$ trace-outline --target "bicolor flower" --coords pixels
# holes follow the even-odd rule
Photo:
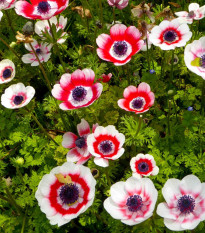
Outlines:
[[[35,27],[35,33],[44,38],[45,40],[43,33],[45,33],[47,32],[52,36],[49,24],[47,20],[44,20],[36,22]],[[49,20],[51,25],[54,24],[56,27],[56,32],[58,32],[60,30],[64,30],[66,26],[67,22],[67,18],[65,18],[62,16],[61,15],[58,22],[56,15],[55,17],[53,17]],[[63,37],[67,34],[66,32],[62,32],[62,33],[57,41],[57,42],[61,44],[65,42],[66,39]]]
[[[124,152],[124,148],[122,148],[123,145],[125,141],[125,137],[121,132],[120,134],[113,125],[110,125],[106,127],[99,126],[95,129],[94,133],[90,134],[87,139],[87,143],[89,152],[94,156],[95,156],[94,160],[95,164],[99,165],[100,166],[105,167],[109,166],[109,164],[108,160],[115,160],[122,156]]]
[[[141,83],[140,83],[138,87],[133,86],[129,86],[125,89],[123,94],[124,98],[125,99],[122,99],[118,100],[118,106],[123,109],[127,111],[135,112],[137,114],[142,113],[148,111],[150,107],[154,104],[155,97],[153,91],[152,93],[150,87],[147,83],[143,82]]]
[[[118,182],[111,186],[110,191],[111,196],[107,198],[104,202],[104,207],[109,214],[115,219],[119,219],[123,223],[130,226],[138,224],[146,220],[152,216],[154,210],[158,195],[158,193],[153,183],[150,179],[146,178],[138,179],[134,177],[130,177],[124,182],[122,181]]]
[[[9,59],[5,59],[0,62],[0,84],[6,83],[11,81],[15,76],[15,67],[14,63],[10,60]]]
[[[50,45],[43,43],[39,44],[36,40],[33,39],[33,42],[31,43],[41,63],[42,62],[47,62],[49,59],[51,55],[50,51],[52,47],[51,43]],[[38,60],[37,60],[36,56],[31,47],[28,43],[25,43],[25,48],[31,53],[23,55],[22,60],[25,63],[31,63],[31,66],[38,66],[39,64]]]
[[[204,79],[205,79],[205,35],[198,40],[194,40],[191,44],[189,44],[185,47],[184,56],[184,60],[187,67],[190,70],[196,74],[200,76]]]
[[[15,10],[17,14],[22,16],[26,18],[33,19],[33,20],[38,19],[44,20],[45,19],[49,19],[54,16],[59,14],[68,7],[69,0],[31,0],[30,3],[24,0],[19,0],[21,1],[17,1],[15,5]]]
[[[52,90],[52,95],[57,99],[63,101],[59,106],[62,110],[70,110],[88,106],[92,104],[94,101],[98,99],[101,94],[103,88],[102,84],[98,83],[93,84],[95,76],[95,73],[90,69],[83,69],[82,71],[78,69],[71,74],[66,73],[62,75],[60,80],[60,84],[55,84]]]
[[[139,179],[140,178],[143,176],[156,175],[158,174],[159,170],[158,166],[156,166],[156,163],[153,156],[148,154],[138,154],[137,156],[132,158],[130,162],[130,165],[133,172],[132,175],[137,178]]]
[[[189,41],[192,35],[192,33],[189,28],[187,24],[181,24],[178,19],[175,19],[171,21],[165,20],[160,23],[159,26],[155,26],[151,31],[149,38],[152,43],[156,46],[158,46],[163,50],[171,50],[176,48],[177,47],[181,47],[186,45],[187,41]]]
[[[187,175],[181,180],[176,179],[172,178],[167,181],[162,189],[162,193],[164,197],[166,202],[160,203],[157,208],[157,214],[164,218],[164,223],[166,227],[173,231],[179,231],[192,230],[197,227],[200,222],[205,220],[205,183],[201,183],[197,177],[193,175]]]
[[[77,129],[79,136],[75,135],[74,133],[70,132],[65,133],[63,136],[62,146],[66,148],[70,148],[71,149],[67,154],[67,161],[72,162],[77,162],[77,164],[83,164],[92,156],[88,150],[87,143],[87,138],[90,133],[90,127],[87,121],[83,119],[81,119],[81,123],[77,125]],[[98,125],[98,124],[94,124],[93,127],[92,131],[93,133]]]
[[[0,11],[3,10],[5,10],[13,8],[15,6],[16,0],[2,0],[4,1],[0,1]]]
[[[86,211],[92,204],[94,200],[96,180],[92,176],[90,169],[82,165],[78,165],[70,162],[66,162],[61,166],[59,166],[51,170],[49,174],[44,175],[38,186],[35,196],[38,201],[41,211],[46,214],[46,217],[50,220],[50,224],[53,225],[58,224],[59,227],[69,222],[73,219],[78,217],[82,213]]]
[[[102,74],[101,77],[103,77],[98,79],[98,80],[104,82],[105,83],[109,82],[112,76],[112,73],[108,73],[110,74],[105,75],[107,74]]]
[[[127,6],[129,2],[129,0],[107,0],[108,4],[113,7],[117,7],[118,9],[122,9],[126,7],[127,7]]]
[[[198,3],[191,3],[189,6],[189,12],[184,11],[178,12],[175,13],[176,16],[178,16],[178,20],[182,23],[186,23],[191,24],[193,23],[193,20],[199,20],[203,18],[204,18],[205,14],[205,5],[201,7],[200,7]]]
[[[33,97],[35,93],[35,89],[33,87],[29,86],[25,87],[23,83],[17,83],[19,84],[14,84],[10,86],[6,89],[4,93],[1,97],[1,104],[5,107],[11,109],[15,109],[23,107],[29,103]]]
[[[127,63],[131,60],[131,57],[137,53],[141,48],[143,45],[143,40],[140,39],[141,35],[139,31],[136,27],[132,26],[128,27],[122,24],[117,24],[113,26],[112,26],[110,30],[110,35],[104,34],[99,35],[97,39],[96,38],[96,42],[99,47],[98,49],[97,47],[97,53],[100,58],[106,61],[112,62],[117,66],[123,65]]]

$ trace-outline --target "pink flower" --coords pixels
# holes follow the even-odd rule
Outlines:
[[[130,0],[107,0],[107,1],[110,6],[117,7],[118,9],[122,9],[126,7],[128,5],[129,1]]]
[[[79,136],[75,135],[74,133],[70,132],[65,133],[63,136],[62,146],[66,148],[73,148],[67,154],[67,161],[70,162],[77,162],[77,164],[84,164],[92,155],[89,153],[87,145],[87,138],[90,133],[90,127],[88,123],[88,122],[83,119],[81,119],[81,123],[77,125],[77,128]],[[94,126],[93,124],[93,133],[98,125],[99,124],[95,124]]]
[[[104,202],[104,207],[109,214],[115,219],[119,219],[123,223],[130,226],[138,224],[146,220],[152,216],[154,210],[158,195],[158,193],[153,183],[150,179],[146,178],[138,179],[133,177],[129,177],[125,182],[122,181],[118,182],[111,186],[110,191],[111,196],[107,198]]]
[[[97,49],[97,53],[100,58],[106,61],[109,61],[114,63],[114,65],[118,66],[123,65],[127,63],[131,60],[131,57],[137,53],[141,48],[143,45],[143,40],[140,40],[141,35],[139,31],[136,27],[132,26],[128,27],[122,24],[117,24],[113,26],[112,26],[110,30],[110,35],[104,34],[99,35],[96,41],[99,48]]]
[[[130,162],[130,165],[133,172],[133,176],[139,179],[140,178],[143,176],[156,175],[158,174],[159,170],[158,166],[156,166],[156,163],[152,155],[146,154],[138,154],[137,156],[132,158]]]
[[[205,17],[205,6],[199,7],[199,4],[195,3],[191,3],[189,6],[189,12],[184,11],[178,12],[177,12],[174,14],[178,16],[178,20],[182,23],[186,23],[191,24],[193,23],[193,20],[199,20]]]
[[[175,179],[173,178],[168,180],[165,184],[162,190],[162,193],[166,202],[160,203],[157,208],[157,214],[164,218],[164,223],[166,227],[173,231],[179,231],[192,230],[197,227],[200,222],[205,220],[205,183],[201,183],[197,177],[193,175],[187,175],[181,180]]]
[[[5,10],[13,8],[15,4],[16,0],[2,0],[4,1],[0,1],[0,11],[3,10]]]
[[[153,91],[152,93],[150,87],[147,83],[143,82],[141,83],[140,83],[138,87],[132,86],[127,87],[124,91],[123,95],[125,99],[122,99],[118,100],[118,106],[123,109],[127,111],[131,111],[136,113],[137,114],[142,113],[148,111],[150,107],[154,104],[155,97]]]
[[[57,99],[62,101],[64,102],[59,105],[62,110],[68,110],[75,109],[83,107],[86,107],[90,105],[97,99],[98,99],[101,94],[103,88],[102,84],[98,83],[93,84],[95,76],[95,73],[90,69],[85,69],[81,71],[80,69],[77,70],[71,74],[66,73],[62,75],[60,80],[60,84],[55,84],[52,91],[52,95]]]
[[[35,20],[36,19],[41,19],[41,20],[45,19],[49,19],[54,16],[59,14],[68,7],[69,0],[30,0],[31,4],[28,2],[24,0],[19,0],[21,1],[17,1],[15,5],[15,9],[17,14],[23,16],[23,17]]]
[[[181,24],[178,19],[175,19],[171,21],[165,20],[160,23],[159,26],[155,26],[151,31],[151,33],[149,37],[149,39],[155,46],[159,46],[162,50],[171,50],[177,48],[175,47],[180,47],[185,46],[187,41],[189,41],[192,35],[192,33],[189,28],[187,24]]]
[[[102,77],[101,75],[102,79],[97,79],[100,81],[105,82],[103,83],[109,82],[112,76],[112,73],[107,74],[109,75],[103,74],[102,73]]]
[[[61,226],[69,222],[83,213],[91,206],[94,200],[95,194],[95,189],[96,181],[93,177],[91,173],[90,169],[82,165],[78,165],[70,162],[67,162],[60,166],[53,168],[49,174],[44,175],[38,186],[35,196],[42,212],[44,212],[49,220],[51,225],[56,225]]]
[[[42,62],[47,62],[49,59],[51,55],[50,51],[52,47],[51,43],[50,45],[43,43],[39,44],[36,40],[33,39],[33,42],[31,43],[41,63]],[[39,64],[38,60],[37,60],[36,56],[31,47],[28,43],[25,43],[25,48],[31,53],[23,55],[22,60],[25,63],[31,63],[31,66],[38,66]]]
[[[119,159],[117,158],[121,157],[124,152],[124,148],[122,148],[123,145],[125,141],[125,136],[121,133],[118,132],[113,125],[110,125],[106,127],[98,126],[94,132],[88,136],[87,141],[88,149],[90,153],[94,156],[95,156],[94,162],[98,165],[104,167],[110,166],[108,161],[109,159],[114,160]]]

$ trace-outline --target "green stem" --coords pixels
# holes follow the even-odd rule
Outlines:
[[[154,56],[153,58],[154,54],[153,47],[151,44],[151,59],[152,65],[152,69],[155,70],[154,63]]]
[[[161,64],[161,73],[160,77],[163,78],[164,66],[164,56],[165,52],[163,51],[162,50]]]
[[[201,112],[202,116],[204,116],[205,110],[205,80],[201,81],[203,82],[202,85],[202,90],[201,105]]]
[[[111,181],[109,175],[109,170],[108,166],[105,170],[106,177],[108,182],[108,185],[111,187],[112,186]]]
[[[113,21],[115,25],[115,5],[113,8]]]
[[[168,100],[168,110],[169,108],[168,113],[168,135],[170,136],[171,135],[170,124],[170,114],[171,108],[170,104],[171,100]]]
[[[11,17],[10,19],[9,12],[6,10],[4,11],[8,21],[8,24],[12,31],[14,35],[15,37],[16,35],[16,33],[13,27]]]
[[[9,201],[9,203],[13,205],[19,214],[23,216],[24,215],[22,211],[22,209],[16,202],[12,196],[8,188],[7,187],[5,188]]]
[[[149,53],[148,44],[147,33],[146,36],[146,50],[147,48],[146,52],[148,65],[148,70],[150,70],[150,64]]]
[[[57,42],[57,38],[56,38],[54,33],[53,30],[52,26],[49,19],[47,20],[49,25],[50,29],[53,39],[54,44],[53,42],[55,48],[57,52],[57,54],[59,58],[61,64],[65,72],[67,72],[64,61],[63,60],[60,54],[60,52]]]
[[[3,41],[2,37],[0,37],[0,41],[9,48],[9,49],[22,63],[21,58],[13,49],[14,48],[11,48],[9,44],[4,40]]]
[[[23,219],[23,221],[21,231],[21,233],[24,233],[26,224],[27,212],[27,208],[24,216]]]
[[[173,102],[175,114],[176,120],[177,123],[178,121],[178,117],[177,112],[176,103],[174,99],[174,96],[173,98]]]
[[[30,112],[26,107],[26,109],[31,115],[33,119],[37,124],[44,134],[49,138],[58,146],[60,145],[47,133],[47,132],[38,120],[32,112]]]
[[[103,18],[103,13],[102,0],[99,0],[100,14],[100,20],[102,24],[102,29],[104,25]]]
[[[171,82],[173,79],[173,72],[174,58],[174,49],[172,50],[172,54],[171,67],[171,73],[170,78],[171,76]]]
[[[18,166],[16,166],[16,169],[19,176],[23,184],[25,184],[22,173],[21,172]]]
[[[142,120],[142,115],[139,116],[138,127],[136,133],[135,137],[136,136],[137,136],[140,131],[143,119]]]

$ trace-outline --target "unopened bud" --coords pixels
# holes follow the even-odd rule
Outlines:
[[[20,157],[16,159],[16,163],[19,165],[23,165],[24,163],[24,159],[21,157]]]
[[[33,23],[29,21],[30,22],[28,22],[24,25],[22,30],[24,35],[27,36],[33,35],[34,31]]]

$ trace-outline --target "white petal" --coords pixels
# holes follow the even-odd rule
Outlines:
[[[116,183],[111,186],[110,191],[111,196],[113,201],[118,205],[122,205],[126,203],[128,195],[125,189],[125,182],[121,181],[120,181]]]
[[[95,159],[94,157],[94,163],[99,166],[104,167],[108,167],[109,165],[109,163],[107,159],[100,158],[96,157]]]

